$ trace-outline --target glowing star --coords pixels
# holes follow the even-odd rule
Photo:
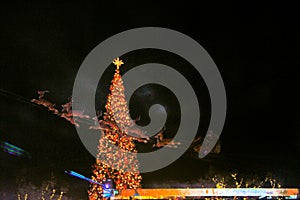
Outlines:
[[[116,65],[117,69],[119,69],[119,68],[123,63],[124,65],[123,61],[118,58],[117,58],[113,60],[113,64]]]

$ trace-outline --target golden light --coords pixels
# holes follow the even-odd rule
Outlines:
[[[123,63],[124,65],[123,61],[118,58],[117,58],[113,60],[113,64],[116,65],[117,69],[119,69],[119,68]]]

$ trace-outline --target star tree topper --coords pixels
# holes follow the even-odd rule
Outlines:
[[[124,65],[123,61],[118,58],[117,58],[113,60],[113,64],[116,65],[116,66],[119,71],[119,68],[123,63]]]

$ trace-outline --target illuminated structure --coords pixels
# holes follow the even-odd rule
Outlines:
[[[101,184],[108,179],[112,179],[117,190],[130,189],[135,189],[140,187],[141,177],[138,170],[138,161],[135,154],[131,154],[127,155],[127,152],[136,152],[135,145],[133,141],[133,137],[129,136],[127,132],[134,124],[129,115],[129,111],[125,97],[123,83],[119,68],[124,63],[118,58],[113,61],[116,67],[115,73],[110,87],[110,94],[108,95],[105,107],[106,111],[103,116],[103,120],[100,120],[100,126],[103,134],[99,141],[97,158],[94,166],[92,180]],[[91,184],[88,192],[90,200],[94,200],[103,199],[103,188],[98,184]],[[113,145],[117,147],[120,151],[115,152],[112,148]],[[101,159],[105,156],[105,160]]]
[[[121,194],[111,199],[174,199],[179,198],[183,199],[187,198],[191,199],[221,199],[221,197],[224,197],[232,199],[236,197],[251,197],[251,199],[256,198],[254,199],[267,197],[279,199],[283,197],[287,199],[299,199],[299,189],[295,188],[204,188],[182,189],[178,189],[180,188],[174,189],[161,188],[159,189],[147,189],[127,190],[123,190]],[[138,196],[134,195],[138,192]]]

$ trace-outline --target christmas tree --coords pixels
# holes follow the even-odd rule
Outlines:
[[[133,137],[129,135],[130,129],[134,126],[134,122],[130,119],[129,111],[125,97],[123,82],[120,73],[120,66],[124,63],[118,58],[113,60],[113,62],[116,67],[115,73],[110,87],[110,94],[108,95],[105,107],[106,111],[103,115],[103,119],[99,121],[100,126],[103,134],[99,141],[97,159],[96,157],[96,162],[93,167],[93,171],[92,180],[102,184],[106,179],[112,179],[117,190],[140,188],[141,176],[138,170],[139,169],[138,162],[135,152],[136,150]],[[88,193],[90,200],[94,200],[103,199],[103,189],[101,185],[95,184],[91,184]],[[112,145],[115,145],[119,150],[117,151],[113,150]]]

